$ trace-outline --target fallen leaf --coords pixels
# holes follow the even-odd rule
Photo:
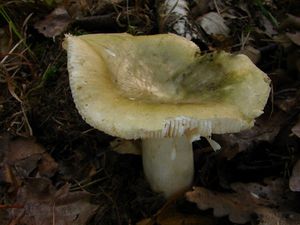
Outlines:
[[[281,127],[285,122],[285,114],[282,112],[278,112],[273,114],[272,118],[264,118],[262,117],[258,118],[254,126],[250,129],[241,132],[236,134],[227,134],[216,137],[216,141],[222,146],[222,150],[220,153],[221,155],[229,160],[233,158],[237,154],[246,150],[250,148],[255,144],[261,142],[267,142],[272,143],[275,138],[279,132]]]
[[[261,20],[262,25],[264,28],[264,33],[270,37],[272,37],[272,36],[277,34],[278,33],[275,29],[274,26],[270,20],[271,19],[269,19],[265,16],[261,15],[260,18],[260,22]]]
[[[143,220],[138,222],[137,225],[213,225],[214,223],[213,219],[207,216],[203,216],[195,214],[190,214],[179,212],[173,204],[172,204],[157,215],[152,218],[148,218],[144,219]]]
[[[260,61],[261,57],[261,54],[259,50],[249,45],[250,46],[243,47],[245,48],[238,52],[241,54],[244,54],[249,57],[254,64],[256,64]]]
[[[293,212],[294,202],[298,201],[293,193],[286,191],[286,183],[280,179],[274,180],[270,179],[265,181],[265,184],[251,183],[246,184],[242,183],[234,183],[231,187],[234,192],[225,193],[212,191],[202,187],[195,187],[193,191],[187,192],[186,196],[188,200],[197,204],[198,208],[202,210],[213,209],[213,212],[216,217],[229,216],[229,220],[235,223],[242,224],[251,221],[253,214],[257,214],[261,225],[272,225],[276,224],[285,225],[299,225],[300,213]]]
[[[40,176],[51,177],[56,173],[58,169],[58,165],[55,161],[48,153],[44,152],[42,155],[42,157],[38,164],[38,171]]]
[[[300,215],[299,214],[288,211],[289,212],[275,212],[277,211],[269,208],[258,208],[256,211],[260,221],[259,225],[299,225],[300,217]]]
[[[286,35],[292,42],[298,46],[300,46],[300,32],[295,32],[297,33],[286,33]]]
[[[9,146],[6,153],[5,151],[5,159],[4,161],[10,164],[14,164],[18,162],[19,161],[24,160],[34,155],[40,155],[44,153],[45,149],[40,145],[36,143],[33,139],[21,138],[17,138],[17,139],[9,141],[8,146]]]
[[[10,93],[18,102],[22,103],[22,101],[16,93],[16,88],[17,88],[13,80],[9,78],[6,79],[8,89]]]
[[[64,3],[64,7],[68,13],[71,17],[71,18],[76,19],[84,17],[89,11],[89,6],[87,0],[75,0],[77,1],[71,0],[65,0]]]
[[[209,6],[211,2],[211,0],[195,0],[197,1],[193,1],[195,2],[195,6],[191,8],[191,14],[194,18],[202,15],[208,12],[209,12],[210,8],[210,6]]]
[[[288,112],[292,110],[297,106],[298,102],[297,96],[285,96],[281,97],[281,96],[274,102],[274,106],[275,105],[280,109],[285,112]]]
[[[69,192],[69,186],[66,185],[57,190],[51,183],[50,179],[40,178],[31,178],[20,188],[17,195],[15,204],[22,205],[22,208],[9,209],[11,224],[34,225],[84,225],[95,212],[97,206],[90,203],[89,202],[90,195],[86,192],[81,191],[75,192]]]
[[[225,37],[228,37],[230,30],[225,23],[224,18],[223,20],[222,16],[215,12],[211,12],[204,15],[196,20],[196,23],[200,25],[205,32],[209,35],[221,35]]]
[[[298,120],[295,125],[291,128],[292,133],[295,135],[299,138],[300,138],[300,118],[298,118]]]
[[[35,23],[34,27],[41,33],[46,37],[50,37],[52,38],[61,34],[66,30],[69,25],[73,20],[72,19],[69,15],[65,8],[61,7],[58,7],[48,15],[42,20]]]
[[[186,195],[188,200],[197,204],[198,208],[202,210],[214,209],[214,216],[218,217],[222,217],[228,215],[230,220],[235,223],[239,223],[241,224],[245,223],[250,220],[253,209],[251,203],[249,205],[249,200],[237,193],[222,193],[214,192],[204,188],[200,187],[195,187],[193,192],[187,192]],[[247,202],[247,204],[244,203]]]
[[[285,28],[291,28],[300,30],[300,17],[295,16],[291,14],[287,14],[286,19],[282,21],[282,22],[280,26],[280,28],[284,29]]]
[[[290,190],[297,192],[300,192],[300,160],[298,160],[293,168],[292,175],[289,180],[289,184]]]
[[[38,168],[39,176],[47,176],[49,177],[54,175],[58,168],[58,164],[54,160],[45,150],[43,147],[35,142],[34,139],[26,138],[18,138],[14,140],[10,140],[9,138],[0,138],[0,153],[3,155],[1,173],[0,179],[5,182],[13,184],[15,181],[19,181],[15,183],[20,183],[20,179],[26,178],[31,175],[34,170]]]
[[[282,46],[284,49],[288,49],[292,44],[291,40],[284,34],[280,34],[276,35],[272,38],[275,43]]]

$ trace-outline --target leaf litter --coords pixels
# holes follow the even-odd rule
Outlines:
[[[42,20],[35,23],[34,27],[41,33],[46,37],[50,37],[53,38],[61,34],[66,31],[67,27],[69,26],[72,21],[72,19],[69,15],[65,8],[61,7],[58,7],[55,9],[48,15]]]
[[[298,160],[295,164],[293,168],[291,177],[289,179],[289,186],[290,190],[294,191],[295,192],[300,192],[300,160]]]
[[[263,116],[259,118],[253,128],[240,133],[214,137],[224,148],[218,152],[213,152],[204,140],[194,143],[196,172],[193,191],[186,193],[187,200],[196,203],[200,209],[212,209],[218,218],[213,218],[209,210],[197,210],[194,205],[178,210],[178,204],[173,202],[166,207],[160,195],[151,192],[141,172],[141,161],[139,156],[117,155],[110,150],[114,149],[122,152],[130,148],[132,153],[139,154],[139,143],[115,139],[91,128],[80,119],[72,102],[67,77],[65,58],[60,47],[64,31],[76,34],[95,32],[129,32],[133,34],[157,34],[157,14],[153,2],[116,0],[94,1],[85,0],[77,1],[43,1],[37,2],[13,1],[4,7],[11,19],[0,31],[1,58],[3,62],[0,67],[0,129],[3,136],[0,141],[0,181],[1,207],[9,212],[10,224],[136,224],[139,220],[141,224],[203,224],[220,225],[246,222],[257,225],[299,225],[299,153],[300,145],[299,132],[300,84],[299,49],[299,11],[295,0],[285,2],[265,0],[261,1],[222,1],[218,0],[190,1],[189,21],[199,21],[205,17],[205,25],[198,24],[201,42],[197,42],[203,51],[225,50],[248,55],[255,64],[272,78],[273,91]],[[35,60],[28,52],[36,53]],[[56,37],[55,42],[46,37]],[[92,196],[93,204],[89,203]]]
[[[7,136],[0,139],[0,152],[2,156],[1,173],[1,181],[12,184],[16,181],[19,185],[22,179],[31,176],[35,173],[35,176],[39,176],[52,177],[56,173],[58,168],[58,164],[54,160],[46,151],[43,147],[35,142],[34,139],[18,138],[14,140],[10,140]]]
[[[287,184],[284,180],[278,179],[275,180],[267,179],[264,184],[254,183],[233,183],[231,186],[232,191],[226,192],[214,191],[201,187],[195,187],[194,190],[186,193],[187,199],[192,202],[196,203],[199,208],[203,210],[212,209],[215,216],[217,217],[228,216],[230,221],[240,224],[243,224],[250,221],[254,221],[254,215],[257,217],[260,225],[272,225],[276,224],[289,225],[295,225],[299,224],[300,218],[300,213],[295,211],[295,207],[299,207],[299,195],[295,195],[287,190]]]
[[[98,206],[90,203],[90,194],[83,191],[69,192],[70,185],[66,184],[57,189],[49,178],[55,175],[58,169],[58,165],[42,146],[38,144],[32,139],[19,138],[11,141],[8,137],[3,137],[0,143],[0,153],[2,158],[1,169],[1,181],[10,185],[10,192],[17,192],[12,204],[6,205],[2,205],[2,208],[8,208],[10,220],[10,224],[41,225],[51,225],[56,224],[60,225],[75,224],[81,225],[86,223],[90,217],[94,214]]]
[[[22,208],[12,208],[9,213],[11,219],[10,224],[39,225],[81,225],[86,223],[95,212],[98,206],[90,203],[89,200],[91,196],[89,193],[81,191],[73,192],[69,192],[69,185],[67,184],[57,189],[51,184],[51,180],[44,178],[31,178],[26,180],[24,185],[19,189],[16,198],[16,204],[22,205]]]

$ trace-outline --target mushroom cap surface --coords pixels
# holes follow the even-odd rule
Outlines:
[[[174,34],[163,34],[147,36],[134,36],[123,33],[121,34],[96,34],[77,36],[67,35],[63,44],[68,56],[68,66],[70,85],[75,104],[79,112],[85,121],[92,126],[108,134],[126,139],[172,137],[184,135],[210,136],[213,132],[218,134],[241,131],[254,125],[254,119],[262,113],[270,92],[270,81],[266,74],[257,68],[246,55],[234,55],[223,52],[212,53],[201,55],[199,49],[194,43]]]

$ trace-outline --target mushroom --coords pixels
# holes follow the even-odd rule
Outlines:
[[[201,55],[199,49],[194,43],[174,34],[163,34],[147,36],[134,36],[123,33],[121,34],[96,34],[77,36],[67,35],[63,44],[68,53],[68,66],[70,86],[75,104],[79,112],[85,121],[92,126],[110,135],[126,139],[142,139],[142,155],[145,176],[154,191],[161,192],[167,197],[173,194],[186,189],[191,185],[194,174],[192,141],[205,136],[215,149],[219,148],[218,144],[210,138],[212,134],[220,134],[239,131],[253,127],[254,119],[262,113],[270,91],[270,79],[260,70],[244,55],[235,55],[224,52],[218,52]]]

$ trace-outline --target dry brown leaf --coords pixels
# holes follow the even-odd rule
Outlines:
[[[22,208],[10,210],[10,216],[11,224],[34,225],[84,225],[94,213],[97,207],[96,205],[92,205],[89,201],[90,196],[88,193],[80,191],[78,192],[69,192],[69,188],[67,184],[58,190],[52,185],[50,180],[43,178],[32,178],[27,181],[25,185],[19,189],[16,199],[16,204],[24,206]]]
[[[256,212],[259,217],[260,221],[259,225],[299,225],[300,217],[300,215],[295,213],[287,212],[278,212],[275,210],[268,208],[258,208],[256,211]]]
[[[286,190],[286,183],[282,180],[278,179],[276,180],[267,180],[266,184],[262,185],[257,183],[247,183],[249,184],[238,183],[232,184],[233,193],[224,193],[211,191],[202,187],[198,187],[194,188],[194,191],[188,192],[186,194],[188,200],[197,204],[198,208],[204,210],[213,208],[215,217],[219,217],[228,215],[231,222],[242,224],[251,220],[253,214],[257,214],[261,225],[269,225],[273,224],[288,225],[299,225],[300,214],[293,212],[293,200],[297,201],[294,195]]]
[[[285,112],[288,112],[292,110],[297,106],[298,102],[298,100],[296,96],[283,96],[285,97],[281,97],[274,102],[274,106],[275,105],[281,110]]]
[[[44,154],[45,150],[42,146],[38,144],[32,139],[23,138],[19,138],[8,142],[8,149],[6,153],[5,151],[5,159],[4,161],[10,164],[14,164],[19,161],[24,160],[34,155],[39,155]]]
[[[239,53],[247,55],[251,60],[254,64],[256,64],[260,61],[261,57],[261,54],[259,50],[249,45],[247,46],[246,46],[240,51],[239,52]]]
[[[52,38],[61,34],[64,32],[72,21],[72,20],[65,8],[61,7],[58,7],[48,15],[42,20],[35,23],[34,27],[41,33],[45,36],[47,37],[51,37]]]
[[[175,205],[171,205],[171,206],[161,212],[157,217],[144,219],[143,220],[138,222],[137,225],[212,225],[214,224],[213,219],[208,217],[209,216],[204,216],[192,214],[185,214],[178,211],[174,206]]]
[[[71,17],[72,18],[76,19],[81,18],[86,15],[89,11],[89,8],[87,0],[76,0],[78,1],[70,0],[65,0],[64,3],[64,7],[68,13]]]
[[[283,20],[280,26],[282,29],[287,28],[291,28],[300,30],[300,17],[295,16],[290,14],[287,14],[287,16],[285,20]]]
[[[230,30],[225,23],[224,19],[218,13],[214,12],[210,12],[201,17],[196,21],[208,35],[221,35],[225,37],[228,37]]]
[[[58,164],[55,161],[49,154],[44,152],[42,155],[42,157],[38,164],[38,171],[40,176],[51,177],[56,173],[58,168]]]
[[[206,13],[209,12],[210,8],[210,6],[209,6],[211,2],[211,0],[195,0],[194,3],[195,1],[195,5],[192,9],[191,7],[191,13],[194,18],[200,16],[201,16]]]
[[[272,38],[275,43],[285,48],[286,49],[288,49],[292,44],[291,40],[284,34],[280,34],[276,35]]]
[[[300,118],[298,118],[298,120],[294,126],[293,126],[291,130],[293,134],[297,136],[299,139],[300,137]]]
[[[269,35],[267,36],[271,37],[277,34],[278,33],[271,21],[265,16],[261,15],[260,18],[260,23],[261,21],[263,28],[264,26],[264,34]]]
[[[295,44],[299,46],[300,46],[300,32],[295,32],[297,33],[286,33],[286,36]]]
[[[293,169],[292,176],[290,178],[289,182],[289,186],[291,190],[296,192],[300,192],[300,160],[298,160],[295,165]]]
[[[254,127],[236,134],[227,134],[217,137],[216,140],[222,147],[221,155],[229,160],[233,158],[237,154],[246,150],[254,145],[254,144],[262,141],[272,143],[275,138],[279,132],[281,127],[285,122],[285,114],[281,112],[278,112],[270,118],[262,118],[257,119]]]
[[[189,201],[196,203],[199,209],[204,210],[210,209],[214,209],[214,216],[219,217],[229,215],[230,221],[241,224],[245,223],[250,220],[253,210],[253,206],[249,201],[248,199],[244,199],[245,196],[241,196],[237,193],[222,193],[214,192],[204,188],[200,187],[195,187],[193,192],[187,192],[186,196]],[[248,204],[241,204],[246,202]]]
[[[16,93],[16,85],[15,85],[13,80],[12,79],[8,79],[6,80],[7,82],[7,86],[10,93],[18,102],[22,103],[22,101]]]
[[[35,142],[34,139],[18,138],[14,140],[10,140],[9,138],[0,138],[0,152],[3,156],[2,163],[2,167],[0,171],[1,175],[1,180],[8,183],[15,184],[21,182],[13,182],[23,178],[27,178],[37,167],[40,176],[53,176],[58,169],[58,165],[51,156],[47,153],[43,147]]]

